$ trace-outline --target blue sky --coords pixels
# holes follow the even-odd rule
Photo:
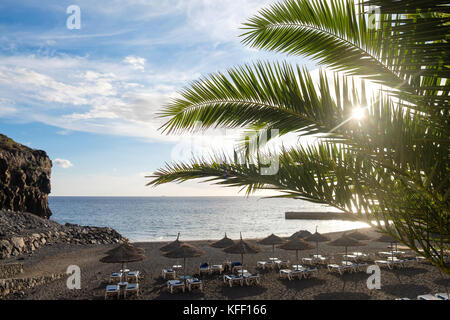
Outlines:
[[[264,6],[274,1],[256,0],[192,0],[64,1],[16,1],[2,0],[0,4],[0,131],[21,143],[47,151],[54,163],[52,182],[52,195],[167,196],[179,196],[236,195],[236,190],[209,186],[192,182],[181,185],[172,185],[146,189],[144,176],[177,158],[176,153],[184,137],[165,136],[158,131],[161,121],[154,114],[159,110],[184,87],[200,76],[252,61],[285,58],[243,47],[239,39],[239,25]],[[81,12],[81,29],[68,30],[66,9],[71,5],[79,5]],[[308,61],[297,58],[287,58],[292,61],[313,66]]]

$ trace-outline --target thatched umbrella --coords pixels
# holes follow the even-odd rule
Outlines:
[[[272,245],[272,253],[274,256],[274,253],[275,245],[284,243],[285,241],[281,238],[273,234],[271,234],[271,235],[259,241],[258,243],[264,245]]]
[[[310,232],[306,230],[301,230],[297,232],[296,232],[289,237],[289,241],[290,240],[294,239],[298,237],[300,238],[304,238],[311,235],[311,232]]]
[[[224,249],[223,251],[230,254],[241,254],[242,271],[243,273],[244,259],[244,254],[255,254],[261,252],[260,248],[257,247],[247,242],[242,239],[242,232],[240,235],[240,240],[239,240],[233,245],[229,247]]]
[[[344,233],[341,237],[335,240],[328,243],[328,245],[335,246],[344,246],[345,248],[345,255],[347,255],[348,247],[353,247],[362,246],[366,245],[366,244],[355,239],[349,236]]]
[[[178,233],[176,240],[160,248],[160,251],[167,252],[172,251],[180,247],[183,243],[184,242],[179,241],[180,233]]]
[[[368,235],[361,232],[357,230],[348,234],[348,236],[349,236],[357,240],[363,240],[361,241],[369,240],[371,239]]]
[[[212,247],[222,249],[229,247],[235,244],[235,243],[232,239],[228,238],[226,232],[224,238],[211,244]]]
[[[136,247],[131,244],[127,242],[125,242],[113,249],[108,251],[106,256],[100,259],[101,262],[106,263],[122,263],[122,270],[124,270],[124,265],[127,263],[141,261],[145,259],[144,250]]]
[[[391,245],[391,251],[392,261],[394,258],[394,244],[397,244],[397,240],[389,235],[383,234],[383,235],[376,239],[375,241],[380,242],[390,243]]]
[[[306,241],[312,242],[316,242],[317,253],[315,254],[319,255],[319,242],[326,242],[331,240],[327,237],[318,233],[317,228],[316,226],[316,232],[313,234],[303,239]]]
[[[297,237],[279,246],[278,247],[285,250],[289,250],[293,251],[294,249],[296,252],[296,256],[297,262],[299,265],[299,261],[298,252],[300,250],[305,250],[312,249],[315,247],[314,246],[305,241],[298,237]]]
[[[171,251],[164,254],[164,256],[169,258],[180,259],[180,258],[184,259],[184,280],[186,283],[186,258],[192,258],[201,256],[205,254],[205,252],[197,248],[192,245],[186,243],[182,243],[179,247]]]

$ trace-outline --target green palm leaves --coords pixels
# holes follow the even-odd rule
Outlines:
[[[285,63],[258,63],[233,68],[224,73],[216,73],[195,82],[161,112],[161,116],[169,119],[162,128],[165,133],[179,133],[220,127],[259,130],[256,149],[253,154],[243,138],[244,156],[217,155],[207,159],[194,159],[189,163],[171,164],[155,173],[149,185],[200,179],[226,186],[240,187],[249,194],[260,189],[278,190],[288,197],[331,205],[375,226],[423,255],[447,274],[450,270],[445,261],[445,250],[449,249],[450,217],[449,93],[450,89],[449,10],[443,1],[406,0],[400,2],[381,0],[368,0],[364,6],[342,0],[329,1],[285,0],[261,11],[244,24],[243,43],[256,48],[305,56],[330,69],[313,76],[308,70]],[[307,147],[299,145],[290,149],[282,147],[278,152],[264,151],[260,133],[278,129],[267,140],[286,133],[315,137],[317,142]],[[260,174],[268,164],[261,159],[277,159],[279,169],[272,175]],[[382,86],[379,91],[368,95],[363,78]],[[353,111],[358,107],[365,111],[363,119],[353,118]],[[376,16],[366,14],[370,4],[375,6]],[[329,70],[341,71],[337,75]]]

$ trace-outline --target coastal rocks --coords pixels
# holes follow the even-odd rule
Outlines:
[[[8,211],[0,210],[0,259],[6,259],[12,256],[18,256],[31,253],[46,245],[61,244],[88,245],[115,244],[125,239],[117,232],[110,228],[82,226],[71,224],[61,225],[53,221],[41,218],[29,213],[19,213]]]
[[[19,212],[25,211],[30,212],[40,217],[49,218],[52,214],[48,204],[48,195],[51,190],[50,180],[52,164],[51,160],[44,151],[36,150],[32,149],[20,144],[5,136],[0,134],[0,209],[7,209]]]

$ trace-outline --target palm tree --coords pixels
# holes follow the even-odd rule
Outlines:
[[[450,222],[449,92],[450,86],[449,13],[444,1],[405,0],[401,1],[371,0],[357,5],[351,0],[316,0],[285,0],[262,10],[244,24],[243,43],[254,48],[308,57],[327,69],[320,73],[316,84],[308,70],[285,62],[275,63],[260,62],[231,69],[227,72],[212,74],[195,82],[161,112],[161,116],[169,118],[162,130],[167,133],[194,131],[213,127],[242,128],[260,133],[276,129],[266,140],[289,133],[317,137],[317,144],[284,148],[276,153],[262,150],[264,141],[258,140],[258,148],[253,154],[245,153],[254,162],[242,164],[235,155],[224,159],[223,155],[207,159],[194,159],[188,163],[175,163],[157,171],[148,185],[155,185],[204,178],[222,185],[242,187],[249,194],[261,188],[280,191],[282,196],[327,204],[370,224],[421,254],[446,274],[450,274],[450,269],[445,260],[445,250],[449,248]],[[260,158],[276,155],[279,159],[279,171],[273,175],[260,174],[265,165]],[[365,79],[381,87],[371,96],[366,95]],[[375,6],[377,14],[373,16],[367,12],[368,5]]]

